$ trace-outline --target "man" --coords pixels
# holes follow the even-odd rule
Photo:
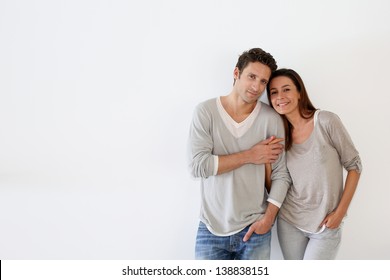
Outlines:
[[[196,259],[270,259],[271,228],[291,182],[286,166],[283,145],[270,143],[274,138],[284,138],[284,128],[280,116],[266,104],[259,101],[272,72],[276,70],[277,66],[273,56],[259,48],[255,48],[243,53],[239,58],[233,73],[234,81],[230,94],[202,102],[196,108],[190,130],[189,141],[190,168],[193,176],[201,178],[201,203],[200,220],[196,241]],[[272,186],[269,195],[264,187],[265,177],[265,163],[272,163]]]

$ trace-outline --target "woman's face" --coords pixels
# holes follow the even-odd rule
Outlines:
[[[279,76],[271,80],[269,89],[270,93],[270,97],[271,103],[274,109],[280,114],[284,115],[288,115],[294,113],[299,113],[298,109],[298,105],[300,97],[300,95],[296,87],[291,79],[287,77],[283,76]]]

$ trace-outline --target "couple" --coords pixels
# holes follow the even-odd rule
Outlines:
[[[285,259],[335,259],[340,243],[343,221],[357,186],[362,168],[358,152],[338,116],[330,112],[318,110],[312,105],[300,76],[292,69],[278,69],[273,56],[259,48],[253,48],[240,55],[233,73],[234,81],[230,94],[205,101],[196,107],[190,129],[189,142],[190,169],[193,176],[201,178],[201,209],[195,249],[196,259],[270,259],[271,229],[277,217],[277,229],[280,246]],[[271,107],[258,100],[266,88]],[[348,172],[344,185],[343,174],[344,167]],[[266,188],[265,181],[270,182],[270,189]]]

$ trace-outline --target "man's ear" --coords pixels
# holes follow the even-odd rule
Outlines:
[[[233,75],[235,80],[239,78],[240,74],[239,76],[240,73],[238,68],[236,66],[233,73]]]

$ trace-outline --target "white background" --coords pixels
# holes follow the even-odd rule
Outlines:
[[[390,2],[385,0],[218,1],[204,0],[191,1],[59,0],[0,0],[0,259],[192,259],[199,211],[199,181],[191,178],[186,166],[186,142],[193,109],[201,101],[220,95],[227,95],[232,87],[234,65],[241,52],[253,47],[260,47],[273,54],[279,66],[293,68],[302,76],[315,106],[339,114],[361,154],[364,170],[346,222],[339,259],[390,259],[389,196],[390,149],[388,143],[390,114],[388,109],[390,49]],[[274,234],[272,259],[281,259],[281,254]]]

